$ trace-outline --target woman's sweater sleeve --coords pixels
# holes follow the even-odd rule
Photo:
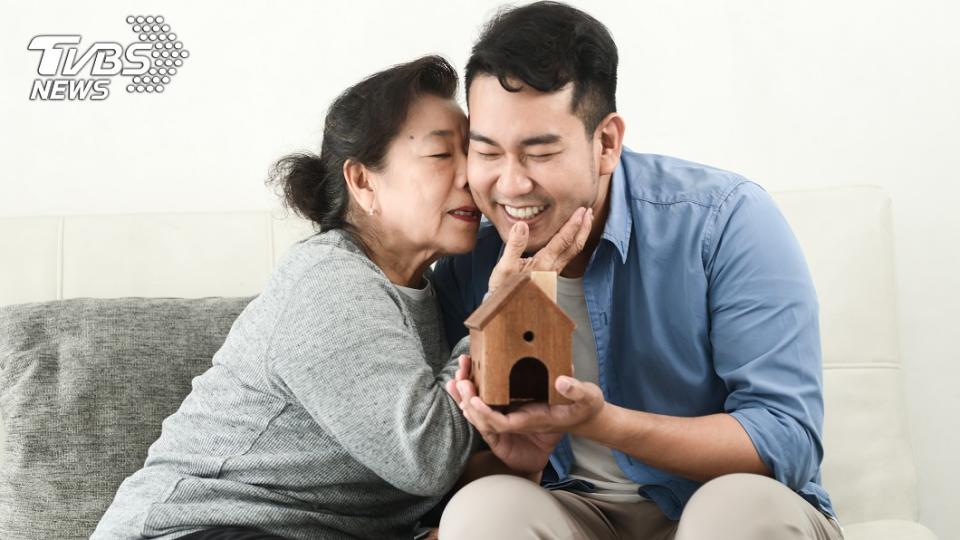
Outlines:
[[[438,496],[446,492],[458,478],[474,444],[474,432],[427,363],[412,320],[405,320],[397,290],[363,258],[348,254],[333,254],[305,273],[292,289],[271,341],[268,362],[279,379],[322,427],[328,430],[354,458],[398,489],[421,496]]]

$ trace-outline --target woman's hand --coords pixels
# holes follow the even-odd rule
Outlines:
[[[469,356],[462,355],[459,360],[460,366],[453,380],[449,381],[446,386],[447,391],[460,406],[466,418],[478,431],[489,446],[494,455],[513,472],[526,477],[535,482],[539,482],[541,473],[545,467],[554,448],[562,437],[563,433],[532,433],[526,434],[502,433],[492,429],[485,420],[486,416],[477,413],[476,404],[486,407],[477,395],[475,386],[470,379],[471,360]]]
[[[488,283],[488,293],[491,293],[510,276],[517,273],[535,271],[554,271],[559,273],[571,260],[583,250],[592,228],[593,210],[580,206],[547,244],[532,257],[522,257],[527,246],[529,231],[527,224],[523,222],[516,223],[511,229],[507,238],[502,256],[493,270]]]

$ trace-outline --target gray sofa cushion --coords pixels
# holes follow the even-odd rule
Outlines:
[[[7,433],[0,473],[0,536],[3,540],[88,538],[111,501],[121,481],[142,466],[148,449],[159,434],[162,420],[175,411],[190,389],[191,379],[207,369],[234,321],[252,298],[155,299],[128,298],[107,300],[79,299],[0,307],[0,413]]]

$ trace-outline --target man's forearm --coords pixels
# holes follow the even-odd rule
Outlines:
[[[571,433],[585,437],[621,451],[650,466],[697,481],[704,482],[725,474],[743,472],[772,476],[771,471],[761,460],[749,436],[737,420],[728,414],[722,413],[698,417],[676,417],[630,410],[607,403],[598,415]]]

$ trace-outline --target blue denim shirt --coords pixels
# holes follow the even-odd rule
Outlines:
[[[659,414],[688,417],[726,412],[740,422],[774,477],[826,513],[835,515],[828,495],[821,485],[823,400],[818,305],[812,281],[798,242],[770,196],[760,187],[736,174],[669,157],[625,151],[611,180],[609,213],[600,243],[592,255],[584,277],[584,292],[597,349],[600,386],[607,401],[625,408]],[[462,322],[479,305],[487,289],[488,278],[501,253],[503,243],[492,224],[483,223],[474,252],[438,261],[434,278],[444,316],[448,342],[454,344],[467,334]],[[614,449],[615,460],[629,479],[640,484],[639,494],[653,500],[670,519],[678,520],[687,501],[702,484],[656,468]],[[594,489],[590,483],[568,477],[573,458],[569,437],[564,437],[553,453],[542,484],[548,488]]]

